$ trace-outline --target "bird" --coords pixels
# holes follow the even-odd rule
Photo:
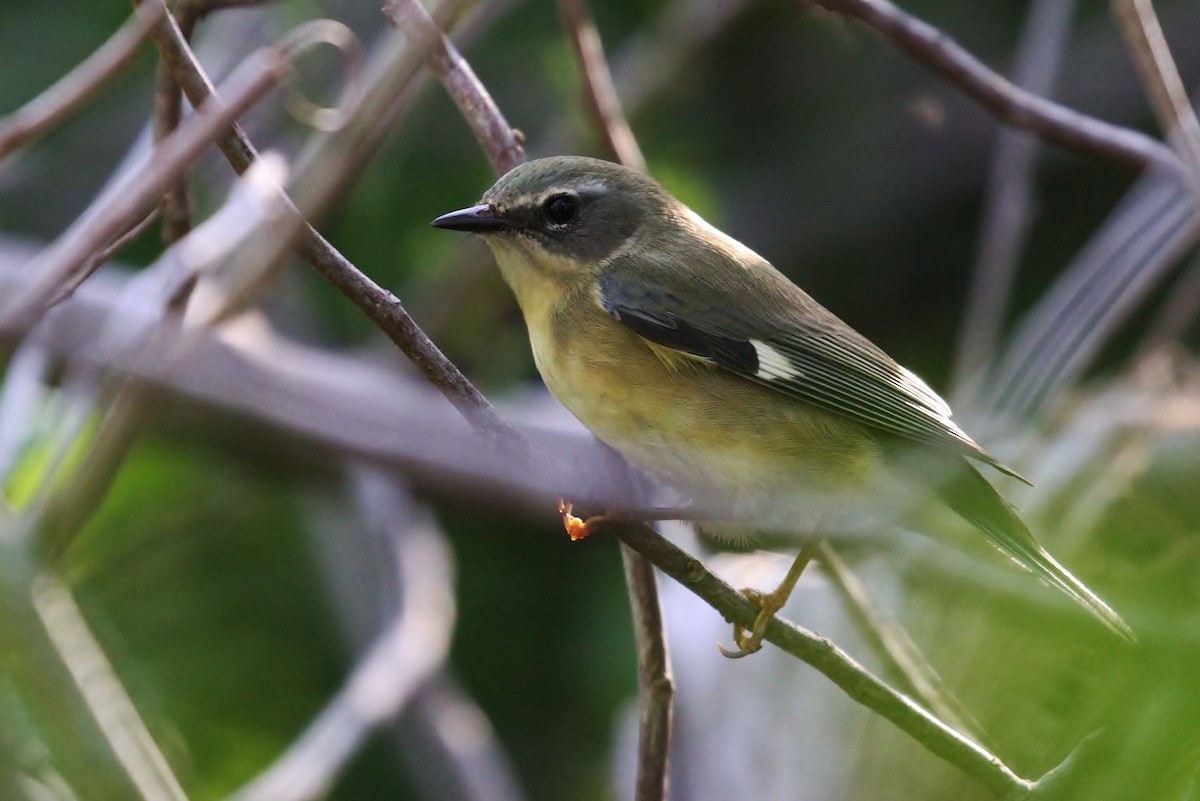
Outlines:
[[[1124,640],[1136,640],[1127,622],[1040,546],[1017,512],[976,466],[1022,478],[987,452],[954,422],[949,405],[927,384],[833,314],[753,250],[709,224],[648,175],[611,162],[579,156],[559,156],[527,161],[504,174],[473,206],[436,217],[432,226],[481,235],[523,313],[536,366],[549,391],[600,440],[644,472],[681,485],[708,488],[717,496],[756,508],[801,487],[810,493],[870,498],[874,483],[901,473],[974,527],[1001,552],[1071,598]],[[751,631],[735,627],[738,657],[759,649],[765,629],[814,550],[809,541],[775,593],[748,593],[763,609]],[[585,526],[565,508],[568,530]]]

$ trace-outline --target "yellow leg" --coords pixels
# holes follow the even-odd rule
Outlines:
[[[760,610],[750,631],[738,624],[734,624],[733,639],[739,650],[730,650],[718,645],[722,654],[730,659],[742,658],[760,650],[767,626],[778,611],[784,607],[802,573],[816,553],[818,542],[806,542],[795,558],[787,574],[774,591],[767,593],[751,588],[742,588],[741,593],[758,606]]]

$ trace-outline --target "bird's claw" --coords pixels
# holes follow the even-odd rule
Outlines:
[[[735,623],[733,633],[734,642],[737,646],[737,650],[728,649],[718,643],[718,648],[723,656],[732,659],[739,659],[757,652],[761,649],[767,627],[778,611],[783,607],[786,597],[781,597],[776,593],[765,593],[753,588],[743,588],[740,592],[760,609],[751,629],[747,630],[744,626]]]

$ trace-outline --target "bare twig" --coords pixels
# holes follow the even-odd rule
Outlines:
[[[1068,148],[1100,156],[1137,169],[1155,167],[1177,175],[1182,173],[1183,167],[1171,149],[1144,134],[1085,115],[1021,89],[987,66],[943,32],[904,11],[887,0],[811,0],[830,11],[856,18],[880,33],[918,61],[978,102],[1003,123],[1028,130],[1042,138]],[[808,8],[810,0],[793,0],[802,8]]]
[[[816,547],[815,558],[837,592],[841,596],[869,645],[890,669],[889,674],[932,712],[957,730],[982,743],[985,738],[978,722],[945,684],[900,623],[890,614],[873,604],[865,588],[827,540],[821,540]]]
[[[37,725],[39,734],[54,757],[55,766],[70,785],[98,801],[131,801],[144,798],[138,782],[132,777],[91,709],[88,697],[62,659],[58,646],[33,602],[31,591],[37,578],[27,552],[17,536],[15,517],[7,516],[2,521],[5,536],[0,539],[0,607],[4,615],[4,625],[0,627],[0,661],[5,671],[5,678],[21,695],[21,705]]]
[[[1000,798],[1029,794],[1037,785],[1018,776],[996,756],[944,723],[867,671],[830,641],[776,617],[767,627],[765,639],[820,671],[854,700],[895,724],[928,750],[978,781]],[[611,533],[703,600],[731,623],[752,627],[759,610],[756,605],[708,570],[701,562],[675,546],[648,526],[605,519],[597,525],[598,530]]]
[[[25,143],[45,133],[81,107],[103,86],[133,60],[140,45],[158,21],[160,8],[138,11],[104,44],[57,82],[20,108],[0,120],[0,161]]]
[[[1151,0],[1111,0],[1112,9],[1120,25],[1161,128],[1178,150],[1191,177],[1193,191],[1200,200],[1200,125],[1171,53]]]
[[[123,248],[135,240],[159,217],[163,207],[153,209],[141,220],[136,223],[107,246],[94,254],[81,266],[77,274],[71,282],[62,287],[61,292],[48,301],[46,305],[55,305],[70,296],[79,285]]]
[[[112,667],[67,588],[59,581],[46,574],[34,580],[31,594],[34,605],[63,662],[71,672],[90,710],[118,758],[146,801],[185,801],[186,795]]]
[[[448,656],[455,616],[452,558],[442,538],[424,522],[413,525],[409,514],[382,513],[372,509],[366,524],[386,527],[394,553],[402,596],[399,613],[352,672],[341,690],[274,764],[231,797],[231,801],[305,801],[322,797],[364,740],[378,726],[398,716],[424,682],[437,672]],[[370,482],[377,487],[388,478],[377,477]],[[384,499],[388,506],[396,505],[396,499]]]
[[[999,133],[987,180],[986,203],[983,211],[970,293],[962,323],[951,385],[960,393],[967,389],[963,382],[981,375],[994,355],[1008,309],[1018,260],[1032,216],[1034,174],[1039,145],[1037,138],[1024,131],[1003,128]],[[1057,75],[1077,0],[1039,0],[1030,5],[1014,59],[1012,79],[1016,85],[1038,96],[1050,96]]]
[[[393,24],[411,38],[415,46],[428,53],[428,64],[438,77],[468,123],[486,153],[496,173],[502,175],[525,160],[522,138],[508,123],[469,65],[453,45],[441,32],[420,3],[416,0],[386,0],[383,10]]]
[[[77,280],[80,269],[94,253],[105,248],[149,211],[167,189],[199,155],[227,129],[232,121],[290,73],[289,55],[283,48],[266,48],[248,58],[231,79],[231,103],[226,106],[201,108],[195,117],[155,149],[146,164],[106,192],[50,247],[29,268],[35,279],[0,308],[0,330],[20,330],[45,310],[47,304],[69,283]]]
[[[664,801],[667,797],[674,685],[653,564],[641,555],[622,543],[621,550],[630,597],[638,653],[639,705],[639,741],[635,801]]]
[[[419,327],[392,293],[383,289],[344,257],[309,224],[301,230],[296,248],[300,256],[315,267],[379,327],[466,418],[496,441],[510,443],[521,439],[487,400],[445,356]],[[173,20],[167,17],[152,34],[172,73],[193,106],[199,107],[214,97],[214,89]],[[236,126],[217,145],[236,172],[243,173],[257,157],[256,149],[240,128]],[[401,93],[414,70],[406,76],[399,75],[395,86],[389,88],[392,95]],[[384,99],[375,101],[386,106]]]
[[[571,37],[584,79],[584,93],[589,107],[595,118],[610,153],[621,164],[643,172],[647,171],[645,160],[623,112],[605,56],[599,35],[585,0],[559,0],[558,5],[561,18]]]

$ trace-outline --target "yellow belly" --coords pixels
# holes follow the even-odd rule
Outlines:
[[[699,360],[654,348],[597,308],[579,309],[579,303],[569,316],[550,308],[543,320],[528,320],[535,361],[548,388],[585,426],[637,466],[672,481],[709,486],[740,497],[769,495],[777,491],[843,489],[862,480],[875,462],[875,444],[861,425],[754,383]]]

